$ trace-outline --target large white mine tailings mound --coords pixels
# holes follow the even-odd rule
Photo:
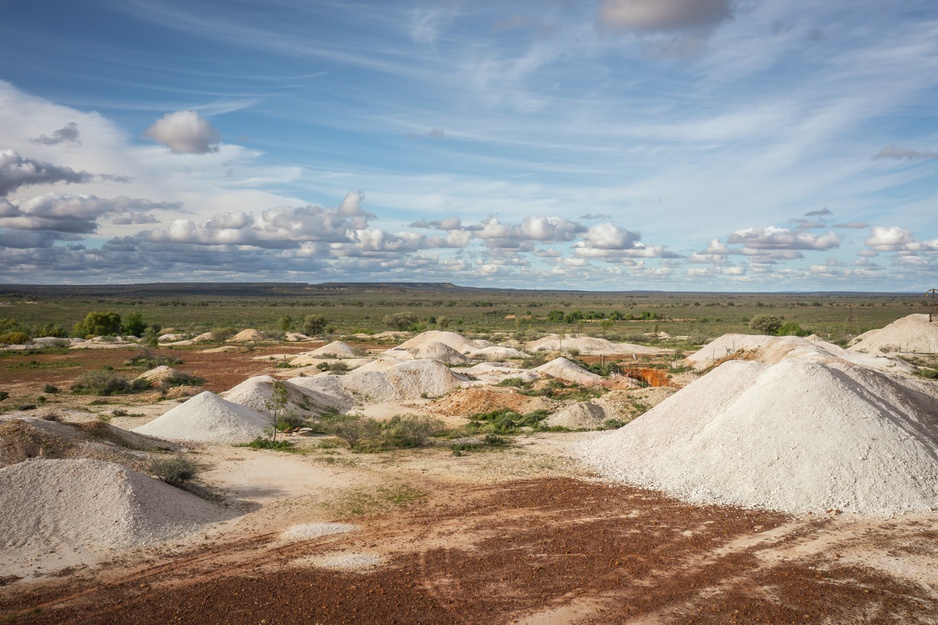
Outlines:
[[[406,341],[398,346],[398,349],[409,350],[426,346],[434,342],[442,343],[463,354],[492,345],[487,341],[482,341],[469,339],[455,332],[432,330],[420,334]]]
[[[833,508],[856,513],[885,514],[938,509],[938,384],[895,376],[842,362],[828,364],[794,359],[771,365],[748,361],[729,361],[670,397],[655,408],[619,430],[581,446],[582,459],[608,478],[662,490],[691,501],[729,504],[794,512],[822,512]]]
[[[170,539],[196,528],[199,524],[217,520],[220,515],[215,506],[191,494],[114,463],[82,459],[70,460],[32,460],[0,469],[0,545],[4,545],[4,553],[11,556],[19,552],[56,550],[59,554],[138,546]]]
[[[382,402],[423,397],[437,397],[463,385],[466,381],[443,364],[433,360],[414,360],[399,363],[384,370],[364,370],[360,369],[341,377],[342,385],[345,390],[366,400]]]
[[[161,416],[147,424],[132,430],[139,433],[175,441],[218,443],[238,443],[249,442],[263,434],[265,427],[272,425],[269,418],[245,406],[225,400],[211,392],[205,391],[170,410]]]
[[[346,343],[341,341],[334,341],[304,354],[305,355],[321,358],[356,358],[357,356],[355,349]]]
[[[913,372],[916,368],[906,362],[896,358],[879,355],[870,355],[846,350],[834,344],[820,340],[814,340],[793,336],[776,336],[733,334],[724,334],[685,358],[696,370],[703,370],[726,358],[754,360],[769,364],[774,364],[786,359],[795,358],[812,360],[828,363],[843,360],[860,365],[890,372]]]
[[[849,351],[874,353],[887,352],[938,354],[938,315],[934,321],[929,321],[929,314],[913,314],[897,320],[881,329],[873,330],[860,335],[850,344]]]
[[[469,363],[469,359],[465,355],[446,344],[438,341],[432,341],[422,346],[409,350],[413,355],[415,359],[424,359],[437,360],[448,365],[456,365]]]
[[[565,337],[555,334],[551,334],[540,339],[527,343],[524,348],[529,352],[544,351],[552,351],[561,352],[576,349],[580,353],[586,355],[640,354],[645,355],[650,355],[670,353],[674,350],[659,348],[655,348],[626,343],[614,343],[602,338],[570,336]]]
[[[585,369],[565,358],[559,357],[531,370],[537,373],[573,383],[587,385],[595,384],[602,381],[602,377]]]

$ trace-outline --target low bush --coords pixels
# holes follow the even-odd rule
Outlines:
[[[106,396],[144,390],[149,388],[149,382],[137,379],[130,381],[111,371],[102,370],[100,371],[89,371],[82,374],[71,386],[71,391],[76,394]]]
[[[535,411],[523,415],[513,410],[507,408],[503,408],[483,413],[477,413],[470,416],[470,421],[467,427],[468,431],[486,432],[492,434],[511,434],[518,433],[522,428],[541,429],[541,422],[549,416],[548,412],[544,410]]]
[[[383,443],[392,447],[405,448],[411,448],[423,446],[430,437],[441,433],[444,428],[443,423],[438,420],[424,416],[404,415],[406,416],[396,416],[382,425],[381,437]]]
[[[0,334],[0,344],[24,344],[30,341],[30,337],[26,332],[14,331]]]
[[[282,439],[276,440],[266,437],[258,437],[246,445],[253,449],[269,449],[283,451],[289,451],[294,449],[294,445],[292,442]]]
[[[151,463],[150,470],[154,475],[164,482],[177,487],[193,479],[196,475],[198,471],[197,465],[191,461],[185,458],[177,456],[178,457],[157,460]]]
[[[325,431],[339,438],[347,443],[350,448],[355,448],[365,441],[376,438],[381,429],[381,424],[374,419],[351,416],[342,416],[341,418],[335,417],[325,424]]]

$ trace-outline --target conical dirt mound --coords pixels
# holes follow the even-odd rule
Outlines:
[[[729,361],[680,391],[625,427],[583,446],[583,459],[609,478],[663,490],[692,501],[722,503],[795,512],[821,512],[833,508],[858,513],[885,514],[938,509],[938,384],[895,376],[843,362],[825,363],[793,359],[770,365],[755,362]]]

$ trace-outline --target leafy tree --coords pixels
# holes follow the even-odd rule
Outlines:
[[[273,392],[270,400],[265,401],[265,406],[270,413],[272,419],[271,440],[276,441],[279,423],[285,412],[289,401],[289,395],[287,385],[282,381],[275,381],[273,385]]]
[[[147,329],[147,325],[143,320],[142,314],[138,312],[133,312],[128,315],[124,321],[123,326],[123,330],[125,334],[137,337],[142,337]]]
[[[114,312],[89,312],[83,321],[76,325],[75,329],[77,334],[81,336],[101,336],[116,335],[120,333],[121,327],[121,318],[119,314]]]
[[[750,328],[764,335],[776,335],[783,323],[783,318],[775,315],[763,315],[755,315],[749,322]]]
[[[564,320],[564,312],[561,310],[553,310],[548,313],[548,322],[559,323]]]
[[[284,332],[288,332],[292,327],[293,323],[293,319],[289,316],[284,316],[279,319],[278,324],[279,329]]]
[[[318,314],[312,314],[305,316],[303,324],[303,329],[304,333],[310,336],[321,334],[325,329],[328,323],[327,319],[323,316]]]
[[[779,327],[776,333],[779,336],[797,336],[801,337],[809,335],[809,331],[805,330],[795,321],[788,321]]]
[[[403,311],[401,312],[393,313],[385,316],[383,319],[384,324],[396,330],[407,330],[415,326],[420,321],[416,314],[408,311]]]
[[[219,327],[211,330],[213,340],[220,345],[230,338],[234,336],[237,332],[234,328],[228,327]]]

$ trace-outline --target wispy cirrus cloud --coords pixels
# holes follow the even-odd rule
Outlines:
[[[930,151],[924,151],[898,147],[890,145],[881,149],[873,158],[876,159],[884,159],[905,160],[909,161],[914,160],[925,160],[938,158],[938,152]]]

